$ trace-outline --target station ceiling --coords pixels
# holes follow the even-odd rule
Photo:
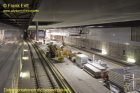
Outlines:
[[[140,26],[140,0],[0,0],[0,11],[4,10],[4,8],[2,4],[13,3],[23,3],[27,4],[27,2],[30,6],[30,9],[39,9],[40,12],[38,13],[6,13],[0,12],[0,22],[13,25],[22,28],[26,29],[29,25],[29,28],[35,28],[35,22],[38,21],[40,26],[38,27],[43,28],[48,28],[67,27],[77,26],[90,25],[95,25],[114,26]]]
[[[46,22],[54,22],[54,24],[46,24],[48,25],[43,24],[39,27],[46,28],[65,27],[74,26],[89,25],[96,24],[96,25],[100,24],[104,24],[109,23],[108,26],[111,22],[112,23],[115,25],[121,25],[125,24],[127,26],[135,25],[140,25],[140,21],[139,23],[140,17],[140,0],[42,0],[42,2],[39,8],[40,12],[36,14],[34,18],[33,17],[33,21]],[[30,26],[31,29],[34,26]],[[133,20],[133,24],[132,22]],[[136,20],[136,24],[135,22]],[[124,23],[121,23],[122,22]]]

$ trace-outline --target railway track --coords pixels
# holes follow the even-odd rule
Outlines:
[[[73,89],[67,82],[63,77],[59,71],[55,67],[50,60],[46,58],[45,54],[36,46],[31,43],[28,43],[29,48],[30,50],[32,61],[33,68],[34,72],[35,79],[36,89],[45,89],[45,90],[37,92],[38,93],[76,93]],[[47,92],[44,92],[45,91]]]

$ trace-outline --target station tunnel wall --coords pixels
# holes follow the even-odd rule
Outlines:
[[[3,55],[10,55],[8,56],[9,57],[5,56],[5,60],[6,59],[8,60],[4,61],[5,63],[6,65],[6,63],[10,64],[6,67],[11,67],[10,72],[12,73],[8,74],[10,73],[4,73],[6,74],[4,75],[9,74],[8,77],[7,81],[4,83],[4,87],[7,87],[12,89],[13,88],[18,88],[18,82],[20,74],[20,73],[22,66],[21,57],[23,53],[22,52],[22,48],[23,34],[23,30],[16,27],[13,27],[13,26],[0,23],[0,48],[2,48],[0,52],[4,54]],[[11,51],[9,48],[7,50],[7,46],[8,47],[12,47]],[[8,50],[10,51],[8,53],[4,51],[5,50],[9,51]],[[11,93],[18,93],[13,91],[12,91]],[[11,66],[10,63],[13,63]],[[4,50],[2,50],[3,48]],[[4,57],[3,59],[4,60]]]
[[[0,43],[16,43],[17,41],[17,43],[23,40],[23,30],[9,25],[3,24],[0,23]]]
[[[124,27],[120,28],[88,28],[82,29],[83,34],[82,32],[79,36],[79,32],[82,30],[78,28],[73,28],[58,30],[56,28],[56,31],[54,29],[52,33],[59,31],[59,33],[63,33],[62,35],[58,34],[54,35],[54,37],[63,36],[65,44],[66,44],[79,48],[95,53],[99,53],[99,51],[101,51],[105,50],[107,53],[107,54],[103,56],[113,59],[117,61],[127,62],[127,59],[130,58],[134,59],[136,60],[136,64],[140,65],[140,42],[138,41],[132,40],[132,32],[136,31],[135,30],[139,31],[140,30],[139,27],[135,28],[129,27]],[[66,34],[67,33],[69,33],[69,35]],[[85,32],[87,33],[84,33]],[[65,35],[64,34],[65,32]],[[140,38],[140,35],[139,36]]]

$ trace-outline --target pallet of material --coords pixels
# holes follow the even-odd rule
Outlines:
[[[87,72],[91,75],[95,77],[96,78],[102,77],[101,76],[101,70],[98,69],[90,64],[85,64],[83,70]]]
[[[109,75],[108,73],[109,79],[109,81],[113,82],[113,83],[122,88],[124,88],[125,79],[126,80],[133,81],[130,83],[132,83],[131,87],[132,85],[132,89],[129,90],[140,90],[140,81],[139,83],[140,79],[140,67],[126,67],[128,68],[113,69],[109,70]]]
[[[93,62],[88,62],[89,64],[93,66],[102,71],[106,70],[106,68],[97,63]]]
[[[109,77],[109,80],[114,83],[118,86],[122,88],[124,87],[124,76],[125,74],[123,69],[112,69],[110,70],[109,71],[109,75],[108,73]]]

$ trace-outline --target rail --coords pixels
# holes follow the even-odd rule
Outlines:
[[[45,63],[49,68],[51,72],[55,78],[57,82],[61,89],[66,89],[68,90],[62,93],[76,93],[76,92],[65,79],[55,66],[52,61],[53,60],[51,60],[48,58],[46,56],[44,52],[45,51],[43,51],[37,46],[33,44],[34,47],[37,53],[41,55],[42,57],[46,62]]]

